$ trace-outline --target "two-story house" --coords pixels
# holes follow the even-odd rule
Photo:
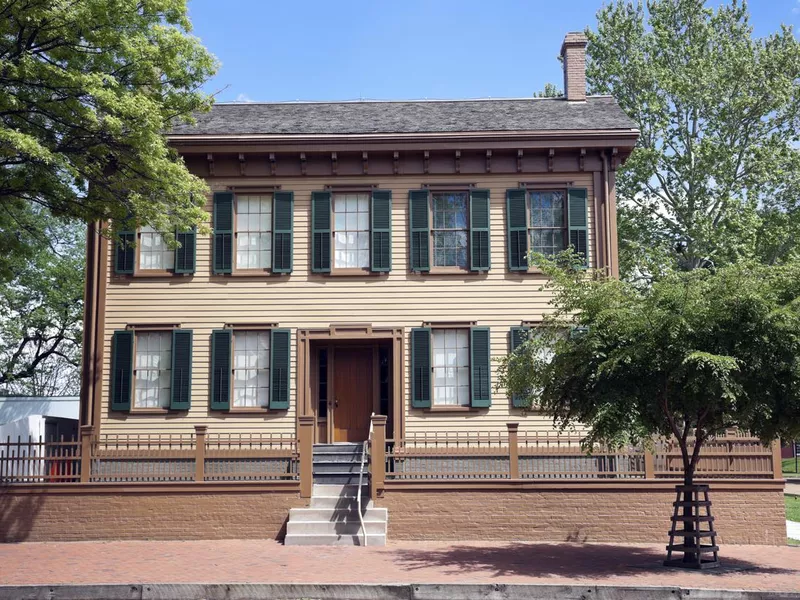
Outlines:
[[[190,431],[195,424],[206,424],[216,432],[295,432],[298,416],[313,416],[316,442],[364,441],[372,412],[388,416],[387,435],[394,438],[430,431],[503,431],[509,419],[519,420],[523,429],[550,428],[547,418],[523,412],[493,386],[494,357],[507,353],[518,329],[535,324],[549,307],[542,276],[526,264],[529,250],[553,254],[572,244],[593,265],[617,274],[614,173],[635,145],[638,131],[612,98],[585,95],[585,36],[569,33],[563,45],[565,96],[500,100],[255,103],[217,104],[194,125],[175,127],[169,138],[192,172],[206,179],[213,192],[206,203],[214,234],[179,233],[180,249],[169,249],[160,233],[149,229],[123,233],[126,244],[97,246],[100,275],[91,301],[101,334],[94,350],[102,360],[83,419],[105,433],[160,433]]]

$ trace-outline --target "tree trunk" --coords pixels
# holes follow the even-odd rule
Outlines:
[[[684,466],[684,486],[688,486],[684,489],[683,500],[686,504],[682,508],[682,516],[689,517],[693,516],[694,507],[692,506],[693,494],[687,487],[694,485],[694,479],[696,463],[689,455],[687,446],[683,440],[679,440],[680,442],[682,455]],[[695,523],[688,519],[683,521],[683,531],[686,533],[695,533]],[[688,536],[683,538],[683,543],[684,547],[694,546],[696,543],[694,536]],[[683,562],[693,562],[693,556],[689,554],[684,554]]]

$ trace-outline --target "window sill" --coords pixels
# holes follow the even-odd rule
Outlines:
[[[427,272],[421,272],[422,275],[459,275],[463,276],[468,275],[480,275],[487,272],[485,271],[473,271],[469,269],[463,269],[459,267],[433,267]]]
[[[334,277],[340,276],[343,277],[374,276],[382,274],[379,272],[374,272],[368,269],[352,268],[343,268],[339,269],[333,268],[328,275]]]
[[[477,412],[484,409],[474,407],[470,406],[432,406],[432,407],[425,409],[424,408],[425,412],[442,413],[449,413],[451,412],[460,413]]]
[[[164,415],[173,412],[180,412],[178,411],[172,411],[168,409],[164,408],[131,408],[131,410],[126,412],[132,415]]]
[[[170,278],[178,276],[182,276],[184,274],[177,274],[173,272],[169,271],[141,270],[127,276],[139,279],[140,278]]]
[[[224,411],[224,412],[232,414],[265,414],[271,412],[278,412],[276,411],[272,411],[268,408],[262,407],[233,407]]]
[[[231,273],[225,274],[218,274],[218,275],[234,277],[241,278],[260,278],[271,277],[274,275],[281,275],[279,274],[274,274],[270,271],[266,270],[239,270]]]

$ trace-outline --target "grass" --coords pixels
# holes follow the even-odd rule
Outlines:
[[[798,540],[791,538],[787,538],[787,541],[788,545],[793,546],[800,546],[800,540]]]
[[[795,458],[782,459],[782,472],[792,474],[798,474],[798,470],[796,468]]]
[[[786,519],[797,522],[800,522],[800,497],[784,496],[785,500],[786,514]]]

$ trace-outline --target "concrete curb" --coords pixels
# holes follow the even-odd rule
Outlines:
[[[22,586],[0,586],[0,600],[294,600],[476,600],[552,600],[556,599],[593,600],[673,600],[680,598],[703,600],[800,600],[800,592],[782,592],[665,587],[646,587],[507,584],[482,585],[460,584],[190,584],[141,584],[119,585],[86,585]]]

